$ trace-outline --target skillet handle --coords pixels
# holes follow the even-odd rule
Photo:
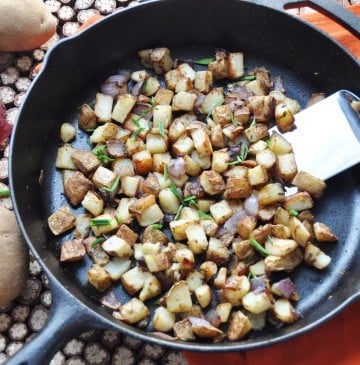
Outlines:
[[[360,17],[348,10],[343,6],[339,4],[333,0],[310,0],[306,1],[296,0],[277,0],[270,2],[271,6],[282,10],[291,8],[308,6],[314,9],[327,16],[334,21],[346,29],[357,37],[360,37]]]
[[[89,309],[81,305],[68,293],[61,286],[56,280],[49,277],[52,296],[52,303],[49,318],[43,329],[28,343],[7,361],[6,365],[48,365],[55,354],[64,344],[77,335],[91,329],[99,329],[103,328],[93,315],[91,315]]]

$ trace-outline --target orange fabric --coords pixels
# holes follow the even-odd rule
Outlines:
[[[193,352],[183,352],[190,365],[230,365],[234,364],[239,365],[320,365],[360,365],[360,348],[359,344],[360,332],[360,301],[350,306],[336,317],[319,327],[305,334],[288,341],[264,348],[245,352],[214,353],[208,354]],[[311,22],[331,35],[346,47],[356,56],[360,59],[360,40],[356,37],[348,32],[325,16],[317,13],[302,15],[306,20]],[[360,4],[348,8],[360,16]]]

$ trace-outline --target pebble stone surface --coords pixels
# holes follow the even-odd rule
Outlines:
[[[44,45],[31,51],[27,52],[0,55],[0,101],[5,106],[7,120],[12,124],[15,120],[18,110],[34,77],[33,70],[36,65],[42,61],[49,47],[59,39],[74,34],[81,25],[94,14],[106,15],[128,6],[135,5],[142,0],[44,0],[44,2],[58,19],[57,34]],[[181,353],[154,345],[146,343],[112,330],[97,331],[93,330],[83,333],[79,336],[70,340],[62,349],[57,352],[51,361],[50,365],[147,365],[186,365],[187,362]],[[15,300],[6,307],[0,307],[0,364],[5,364],[6,360],[19,350],[39,332],[46,323],[51,305],[51,293],[48,286],[48,281],[40,266],[31,256],[29,275],[24,292]],[[0,164],[7,167],[8,147],[0,145]],[[8,182],[7,169],[1,169],[0,184],[4,187]],[[0,205],[12,209],[11,200],[7,198],[0,198]],[[344,5],[360,3],[360,0],[336,0]],[[292,14],[297,14],[312,11],[306,8],[289,10]]]

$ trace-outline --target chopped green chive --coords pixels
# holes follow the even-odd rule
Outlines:
[[[98,237],[98,238],[94,240],[91,244],[91,246],[95,246],[95,245],[103,243],[105,240],[105,238],[103,237]]]
[[[265,141],[267,145],[267,146],[270,150],[272,145],[271,143],[271,140],[270,139],[266,139]]]
[[[163,165],[164,166],[163,169],[163,173],[164,179],[166,182],[169,178],[168,170],[168,166],[165,162]]]
[[[256,79],[256,75],[248,75],[241,77],[237,80],[237,82],[241,81],[239,82],[244,81],[252,81]]]
[[[153,229],[160,230],[164,227],[163,226],[162,224],[152,224],[152,226],[151,226]]]
[[[208,220],[212,219],[212,217],[204,212],[200,210],[198,212],[199,218],[204,220]]]
[[[118,190],[120,180],[120,176],[117,176],[115,180],[110,188],[104,187],[101,189],[106,191],[112,193]]]
[[[165,138],[165,132],[164,123],[161,121],[160,121],[158,126],[160,135]]]
[[[152,106],[154,108],[156,104],[156,101],[154,96],[152,96],[150,102],[150,103]]]
[[[237,156],[235,160],[227,164],[230,165],[236,165],[240,164],[244,161],[246,160],[248,154],[248,150],[249,150],[248,146],[245,142],[244,144],[242,144],[239,156]]]
[[[124,223],[124,220],[122,218],[116,217],[115,218],[118,224],[120,224]]]
[[[295,217],[299,215],[299,212],[297,210],[293,209],[292,208],[289,212],[289,213],[291,216],[295,216]]]
[[[177,220],[178,219],[180,215],[182,210],[184,207],[183,205],[180,205],[175,215],[174,220]]]
[[[185,203],[189,203],[189,205],[192,205],[197,206],[196,197],[197,196],[190,196],[183,199],[184,204]]]
[[[269,255],[268,253],[264,248],[259,242],[252,238],[251,239],[250,237],[249,242],[253,248],[257,250],[262,256],[267,257]]]
[[[181,196],[174,182],[172,180],[171,182],[170,189],[171,191],[176,197],[182,205],[184,204],[184,200]]]
[[[141,132],[145,130],[145,128],[141,128],[143,127],[139,128],[134,132],[133,133],[131,137],[132,139],[136,139],[136,138]]]
[[[90,226],[102,226],[109,225],[111,223],[109,219],[99,219],[95,218],[90,220]]]
[[[216,60],[214,59],[216,58],[206,58],[198,60],[197,59],[194,63],[199,65],[203,65],[207,66],[210,63]]]
[[[256,118],[253,118],[253,119],[250,124],[249,127],[252,127],[256,125]]]
[[[1,189],[0,192],[0,196],[2,197],[6,197],[10,196],[10,190],[8,189]]]
[[[234,126],[238,126],[238,123],[235,119],[234,112],[231,112],[231,121]]]
[[[99,160],[104,163],[111,162],[115,161],[115,159],[108,156],[105,151],[106,147],[105,145],[101,145],[96,147],[92,150],[92,153],[96,155]]]

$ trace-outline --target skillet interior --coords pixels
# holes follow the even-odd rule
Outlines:
[[[62,195],[61,175],[53,166],[60,141],[58,136],[61,122],[74,120],[77,106],[85,100],[92,100],[97,86],[108,75],[120,68],[140,69],[135,50],[163,45],[171,49],[172,55],[197,59],[212,55],[216,47],[244,51],[248,68],[264,65],[275,75],[281,75],[284,79],[288,95],[299,100],[303,106],[312,93],[322,91],[329,93],[344,87],[360,95],[360,65],[331,40],[308,26],[282,13],[244,1],[230,0],[170,0],[152,2],[111,16],[79,36],[59,43],[47,59],[46,68],[34,83],[21,111],[13,136],[11,165],[13,197],[23,230],[29,244],[47,267],[68,290],[81,301],[120,329],[128,331],[150,341],[155,340],[143,332],[113,320],[110,313],[97,303],[98,294],[87,285],[86,270],[90,262],[60,266],[58,260],[59,243],[70,237],[54,238],[49,232],[46,222],[48,216],[67,202]],[[301,299],[297,307],[305,317],[292,325],[281,329],[269,328],[265,331],[254,333],[245,341],[229,344],[206,345],[197,343],[185,344],[171,344],[182,348],[205,350],[245,349],[284,339],[310,328],[333,314],[358,292],[360,269],[355,260],[358,254],[360,209],[359,169],[355,168],[328,182],[329,187],[323,199],[316,206],[315,213],[319,220],[329,224],[340,238],[339,244],[328,244],[324,249],[333,259],[331,266],[326,272],[316,272],[310,268],[302,267],[292,274],[300,293]],[[74,144],[75,148],[87,146],[86,135],[80,135]],[[43,189],[39,186],[38,180],[41,169],[44,173]],[[125,295],[118,289],[119,296]]]

